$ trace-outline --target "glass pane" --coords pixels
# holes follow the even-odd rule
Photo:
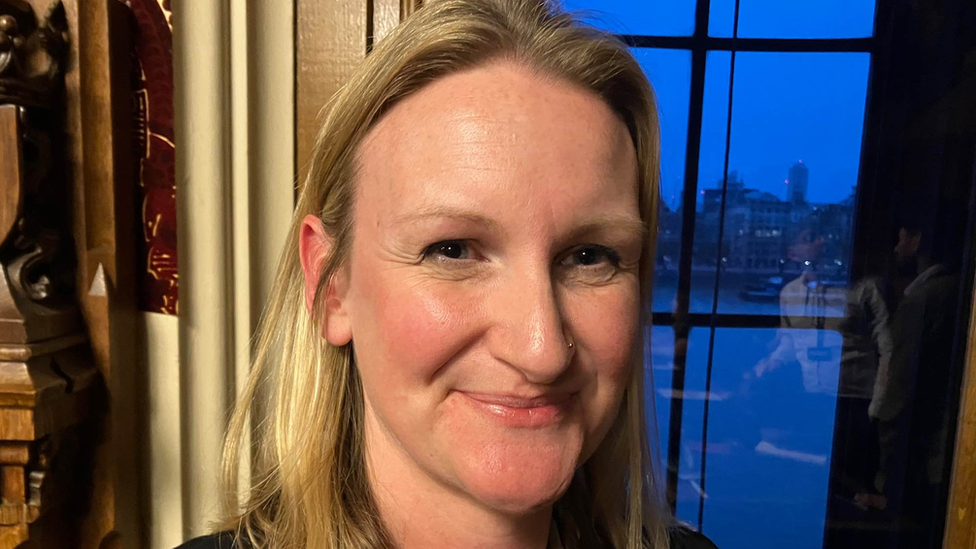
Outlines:
[[[845,287],[848,281],[856,187],[859,168],[869,61],[868,53],[739,53],[736,58],[731,143],[722,248],[718,312],[727,313],[782,315],[817,319],[842,316],[845,304]],[[704,193],[703,230],[714,228],[721,200],[721,184]],[[717,166],[701,170],[705,173],[722,171]]]
[[[651,331],[651,347],[646,356],[650,357],[653,376],[653,396],[657,417],[647,419],[657,421],[660,437],[662,469],[667,469],[668,443],[672,405],[678,404],[682,406],[681,443],[676,500],[676,511],[679,518],[692,524],[697,524],[701,495],[701,457],[709,329],[692,329],[687,342],[680,342],[679,349],[687,348],[685,369],[684,390],[679,393],[673,389],[675,342],[673,328],[666,326],[654,326]]]
[[[617,34],[675,36],[690,36],[694,30],[695,0],[646,0],[638,2],[633,0],[563,0],[562,4],[566,9],[577,12],[583,20],[597,27]]]
[[[874,24],[875,0],[740,0],[739,26],[737,36],[741,38],[849,38],[868,37],[872,35]],[[709,16],[709,35],[717,37],[733,37],[735,0],[711,0]]]
[[[669,390],[672,385],[672,376],[674,368],[674,330],[668,326],[654,326],[646,329],[645,344],[645,360],[650,373],[645,380],[645,386],[647,421],[648,425],[657,427],[657,437],[660,460],[666,468],[668,449],[668,438],[670,415],[670,399],[658,394],[658,390],[665,389]],[[654,417],[649,417],[653,409]]]
[[[708,35],[715,37],[729,38],[733,37],[735,0],[710,0]]]
[[[703,530],[720,548],[822,549],[836,399],[836,386],[843,340],[838,333],[825,330],[785,329],[736,329],[716,329],[711,401],[708,418],[708,438]]]
[[[882,548],[935,549],[941,547],[947,516],[955,518],[959,507],[946,508],[958,426],[971,425],[972,417],[958,417],[960,386],[968,358],[967,344],[974,275],[972,228],[975,224],[973,118],[965,116],[966,46],[939,39],[941,26],[908,17],[892,30],[912,57],[881,51],[876,56],[897,56],[900,70],[878,75],[871,83],[873,113],[864,120],[870,58],[862,53],[737,53],[728,179],[724,167],[730,53],[714,52],[707,60],[702,138],[693,279],[693,312],[709,312],[715,274],[722,265],[718,316],[689,318],[694,325],[683,404],[678,494],[680,516],[695,525],[692,481],[702,465],[702,449],[692,445],[706,431],[705,472],[700,484],[704,531],[723,549],[800,547],[813,549]],[[707,361],[709,323],[717,323],[705,428],[693,427],[692,387],[700,386],[697,361]],[[670,328],[662,327],[652,361],[663,366],[682,345],[667,338]],[[723,180],[728,192],[722,243],[716,236]],[[870,154],[861,159],[862,125],[871,128]],[[658,425],[670,424],[659,393]],[[669,372],[654,371],[659,390],[666,385]],[[976,4],[959,2],[959,12],[972,14]]]
[[[688,116],[690,98],[691,56],[690,51],[641,48],[634,48],[633,52],[653,85],[657,99],[661,132],[661,194],[659,228],[658,255],[653,296],[653,311],[658,312],[672,312],[677,285],[677,269],[679,260],[681,227],[680,200],[683,188]]]
[[[691,313],[711,313],[713,309],[717,257],[717,245],[722,181],[724,176],[724,159],[725,155],[731,54],[727,52],[708,52],[706,64],[701,142],[699,159],[698,200],[696,207],[696,224],[692,260],[693,264],[690,309]]]

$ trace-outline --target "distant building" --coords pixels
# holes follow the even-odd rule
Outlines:
[[[661,200],[659,211],[657,243],[657,270],[659,275],[666,271],[677,271],[680,257],[682,223],[681,206],[680,202],[673,211],[665,202]]]
[[[853,212],[853,196],[835,204],[817,204],[806,202],[809,169],[798,162],[790,170],[791,175],[798,183],[786,201],[766,191],[748,188],[735,171],[730,172],[724,192],[721,181],[716,182],[716,187],[702,190],[697,204],[693,267],[700,269],[714,269],[718,260],[730,272],[765,274],[787,273],[799,270],[807,266],[793,264],[788,253],[790,246],[801,239],[821,238],[825,244],[817,261],[818,269],[836,274],[844,273],[850,250],[849,243]],[[668,212],[662,216],[661,225],[666,235],[661,240],[670,260],[678,257],[680,214]],[[719,229],[722,218],[723,194],[725,210],[722,252],[718,253]]]
[[[822,240],[822,247],[813,267],[829,279],[843,279],[847,275],[854,210],[854,194],[837,203],[811,203],[807,201],[809,169],[799,162],[789,169],[791,189],[785,200],[768,192],[749,188],[735,171],[730,172],[723,194],[723,181],[717,181],[715,187],[700,190],[695,209],[695,236],[693,244],[692,267],[696,270],[713,270],[719,261],[726,272],[767,276],[776,274],[790,276],[811,265],[801,265],[790,258],[790,247],[801,241]],[[658,221],[657,269],[659,275],[675,276],[680,258],[683,207],[680,203],[674,210],[662,203]],[[724,218],[723,245],[719,254],[719,227]],[[722,218],[723,195],[726,214]]]
[[[726,194],[723,264],[727,269],[753,271],[775,271],[785,251],[785,234],[791,226],[790,219],[795,207],[768,192],[745,188],[744,183],[736,179],[736,186],[729,185]],[[699,215],[700,225],[698,244],[701,263],[715,266],[718,239],[719,217],[721,207],[721,190],[706,190],[703,212]]]
[[[809,175],[809,169],[803,163],[801,159],[789,169],[787,182],[787,201],[796,204],[806,204],[807,198]]]

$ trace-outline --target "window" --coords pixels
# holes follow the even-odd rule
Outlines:
[[[654,385],[655,416],[671,502],[678,517],[701,529],[721,547],[823,548],[842,338],[837,325],[845,310],[875,16],[874,0],[768,0],[592,1],[572,0],[563,5],[580,11],[588,21],[620,36],[629,43],[657,92],[662,134],[662,193],[649,359]]]
[[[627,42],[657,91],[662,133],[661,199],[652,324],[648,329],[649,413],[667,475],[667,496],[677,516],[707,534],[722,548],[840,549],[850,547],[941,548],[947,520],[967,537],[962,503],[947,513],[949,483],[967,348],[976,254],[971,236],[976,225],[976,127],[971,116],[976,5],[969,0],[905,4],[858,0],[564,0],[564,5]],[[963,464],[955,469],[960,478],[971,477]]]
[[[681,220],[681,199],[684,188],[684,177],[691,78],[691,52],[677,49],[634,48],[633,52],[652,82],[657,81],[668,82],[668,85],[655,88],[659,109],[659,118],[662,136],[661,173],[660,232],[658,246],[657,277],[655,281],[653,310],[669,311],[674,302],[677,285],[677,269],[680,252]]]
[[[875,10],[875,0],[739,0],[739,22],[736,36],[742,38],[861,38],[872,36]],[[710,37],[732,37],[735,21],[736,0],[711,0],[708,23]]]
[[[735,172],[735,182],[726,189],[726,214],[717,309],[720,313],[780,314],[779,293],[769,299],[769,277],[793,280],[806,268],[805,261],[817,261],[822,283],[829,284],[825,315],[842,316],[844,305],[843,291],[847,281],[855,192],[857,183],[869,63],[868,53],[742,52],[736,55],[729,147],[729,169]],[[707,187],[705,197],[720,200],[723,173],[724,141],[716,151],[706,151],[704,141],[698,179]],[[708,215],[697,228],[696,235],[703,243],[698,265],[716,265],[717,215]],[[712,287],[692,287],[693,312],[712,312]],[[710,88],[706,69],[706,94],[722,87],[721,96],[728,97],[730,65],[715,69],[717,82]],[[797,257],[797,239],[825,239],[819,250],[808,257]],[[708,102],[702,119],[727,121],[727,99],[719,112],[710,112]],[[791,231],[773,236],[770,223],[790,225]],[[715,63],[730,62],[730,53],[708,59]],[[796,226],[785,219],[794,215],[800,218]],[[738,217],[728,217],[729,210],[741,212]],[[829,208],[838,215],[822,214]],[[735,230],[746,229],[741,238]]]

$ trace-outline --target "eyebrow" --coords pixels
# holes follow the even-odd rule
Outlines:
[[[609,231],[622,233],[635,240],[642,241],[647,237],[648,231],[646,223],[639,219],[628,215],[604,215],[589,219],[581,225],[573,228],[571,234],[574,239],[584,235]]]
[[[409,214],[398,216],[393,221],[394,225],[407,225],[434,219],[443,219],[480,225],[493,232],[501,232],[501,225],[495,220],[476,213],[461,209],[445,206],[430,206],[421,208]],[[624,233],[629,237],[641,241],[646,238],[648,231],[646,223],[639,219],[628,215],[603,215],[591,218],[581,225],[573,228],[569,235],[573,238],[583,235],[609,231]]]
[[[395,217],[392,223],[397,226],[413,224],[434,219],[435,220],[445,219],[453,221],[471,223],[480,225],[491,231],[501,231],[501,226],[497,221],[476,213],[465,210],[452,207],[442,206],[429,206],[422,207],[412,213]]]
[[[584,223],[574,228],[566,237],[567,241],[579,240],[598,235],[613,239],[614,245],[619,246],[627,244],[644,242],[647,237],[647,224],[629,215],[607,215],[589,219]]]

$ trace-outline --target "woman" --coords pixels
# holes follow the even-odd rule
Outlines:
[[[426,6],[384,39],[329,105],[258,340],[252,375],[232,422],[224,471],[233,486],[252,408],[265,407],[257,438],[256,474],[243,507],[224,527],[232,533],[191,542],[187,547],[241,546],[259,548],[489,547],[508,548],[712,548],[706,540],[673,530],[650,458],[643,399],[643,328],[648,312],[658,191],[658,129],[652,91],[626,47],[535,0],[442,0]]]

